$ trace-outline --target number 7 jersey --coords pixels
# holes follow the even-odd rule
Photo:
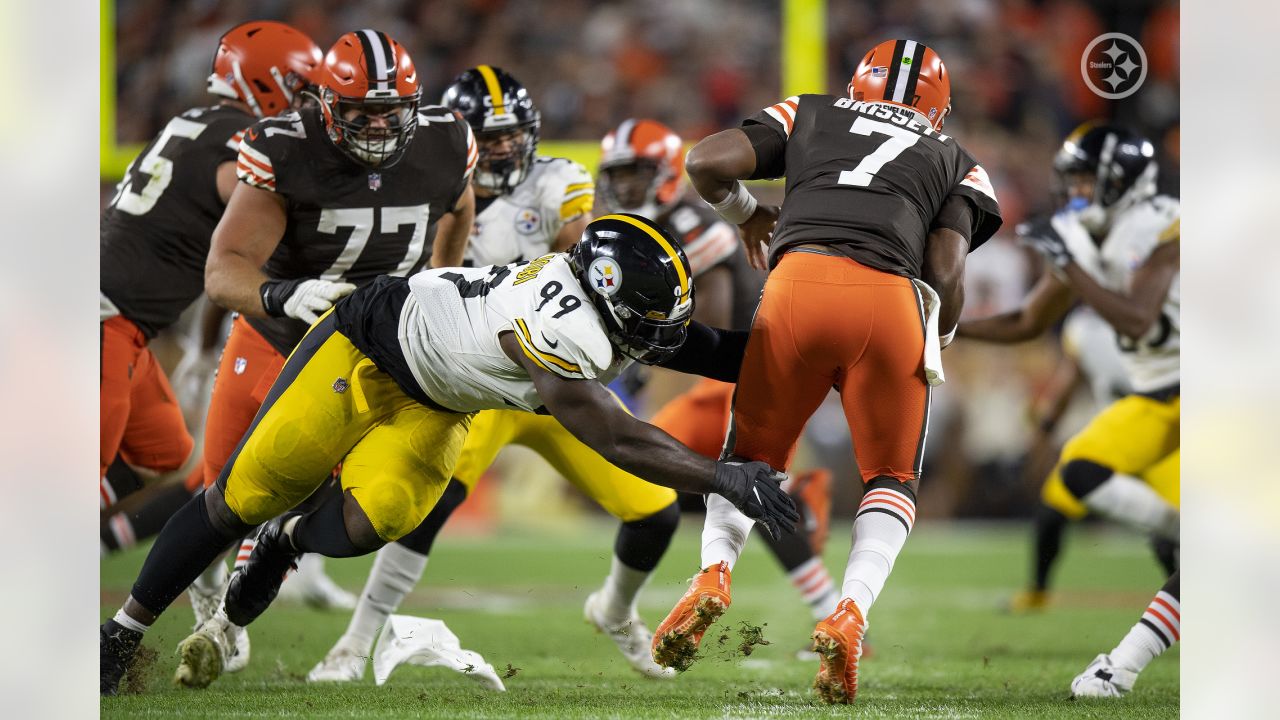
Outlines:
[[[744,125],[761,124],[780,135],[783,150],[769,154],[767,146],[759,146],[755,178],[786,176],[785,200],[770,245],[770,266],[775,265],[784,251],[798,244],[822,244],[871,268],[906,277],[920,278],[927,235],[939,210],[950,195],[958,195],[968,200],[974,217],[969,251],[977,248],[1001,226],[1000,209],[986,171],[952,138],[919,121],[920,115],[911,109],[882,102],[864,102],[826,95],[799,95],[784,100],[745,120]]]

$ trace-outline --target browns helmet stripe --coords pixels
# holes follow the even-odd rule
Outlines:
[[[631,141],[631,137],[634,131],[637,121],[633,118],[628,118],[619,125],[616,132],[615,143],[616,148],[629,148]]]
[[[902,58],[905,45],[907,41],[901,40],[895,41],[892,59],[889,65],[889,74],[884,87],[883,100],[893,101],[894,92],[900,72]]]
[[[356,34],[360,39],[369,70],[372,71],[373,79],[377,84],[376,90],[381,91],[392,90],[395,83],[396,64],[394,52],[388,39],[383,32],[370,29],[363,29]]]
[[[500,115],[506,113],[503,94],[498,79],[491,66],[485,65],[480,65],[476,68],[482,77],[491,98],[492,105],[494,114]]]
[[[897,72],[890,76],[890,81],[886,87],[886,99],[899,103],[910,104],[915,82],[913,78],[918,79],[918,65],[916,55],[919,44],[912,40],[901,41],[901,51],[895,51],[894,65]],[[904,63],[908,65],[908,70],[904,74],[901,70]]]
[[[901,102],[915,106],[916,99],[915,92],[921,69],[925,62],[925,54],[927,47],[921,43],[908,42],[915,45],[914,52],[910,55],[911,59],[911,64],[904,91],[901,96]]]

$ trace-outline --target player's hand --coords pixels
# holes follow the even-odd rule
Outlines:
[[[310,279],[297,284],[291,293],[283,300],[282,309],[284,315],[312,324],[326,311],[332,307],[338,300],[354,291],[357,286],[344,282],[335,282],[319,279]]]
[[[1063,272],[1073,259],[1064,239],[1053,226],[1048,219],[1021,223],[1015,228],[1019,242],[1041,254],[1051,266],[1059,272]]]
[[[753,268],[763,271],[767,271],[767,250],[772,234],[773,229],[779,216],[779,207],[770,205],[759,204],[756,210],[748,220],[739,226],[748,259]]]
[[[786,475],[759,461],[744,462],[723,461],[717,463],[713,485],[713,491],[728,500],[741,512],[758,523],[772,539],[779,539],[784,530],[789,533],[794,532],[800,516],[791,497],[779,488]]]

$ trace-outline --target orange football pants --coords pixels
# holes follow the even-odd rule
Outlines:
[[[127,463],[161,473],[177,470],[191,453],[194,443],[186,427],[175,395],[165,374],[148,348],[146,336],[131,322],[119,315],[100,323],[100,478],[104,477],[108,467],[119,453]]]
[[[785,254],[769,276],[751,331],[737,387],[727,445],[735,456],[764,461],[776,469],[788,468],[804,425],[833,386],[838,390],[853,440],[854,451],[864,482],[883,475],[908,483],[919,478],[928,417],[929,393],[923,370],[924,326],[921,300],[909,279],[878,271],[845,257],[795,251]]]
[[[669,434],[698,454],[715,459],[719,458],[723,448],[735,385],[703,377],[694,387],[669,401],[652,418],[651,423]]]
[[[284,365],[286,358],[278,352],[240,316],[236,316],[220,358],[206,421],[202,461],[187,479],[187,488],[193,490],[212,485],[250,427],[270,388]]]

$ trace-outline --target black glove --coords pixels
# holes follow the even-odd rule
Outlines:
[[[1045,218],[1027,222],[1021,223],[1015,228],[1019,241],[1039,253],[1059,272],[1063,271],[1073,259],[1064,239],[1052,225],[1050,219]]]
[[[793,532],[800,518],[793,501],[779,486],[786,477],[784,473],[772,469],[768,464],[758,461],[745,462],[723,461],[717,463],[712,486],[713,491],[728,500],[741,512],[758,523],[772,539],[780,539],[783,530],[789,533]]]

